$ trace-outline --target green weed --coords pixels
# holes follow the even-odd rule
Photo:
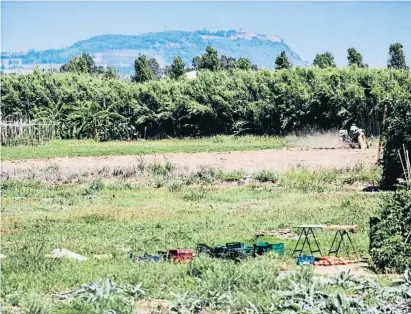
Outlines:
[[[278,174],[277,174],[274,172],[267,170],[262,170],[253,175],[253,178],[258,181],[261,182],[270,182],[275,183],[278,179]]]

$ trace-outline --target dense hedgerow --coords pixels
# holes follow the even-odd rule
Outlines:
[[[370,253],[373,265],[381,272],[395,272],[399,273],[411,267],[411,190],[402,190],[392,193],[383,196],[381,204],[380,220],[371,228],[370,249]]]
[[[354,122],[365,128],[368,133],[378,134],[383,103],[394,104],[411,100],[411,80],[408,73],[383,69],[335,69],[297,68],[289,70],[271,71],[266,70],[248,71],[200,72],[196,80],[163,80],[137,84],[73,73],[55,73],[39,70],[23,75],[1,75],[1,112],[3,117],[21,114],[34,119],[49,119],[57,124],[57,135],[62,138],[93,138],[105,140],[164,136],[199,136],[219,134],[230,134],[240,131],[256,134],[282,134],[303,129],[308,126],[321,129],[330,129]]]
[[[384,143],[383,166],[383,180],[382,184],[386,187],[390,187],[396,184],[397,179],[403,176],[404,169],[401,165],[400,159],[397,153],[401,153],[403,161],[405,159],[403,147],[411,154],[411,101],[410,97],[411,89],[407,84],[404,84],[401,89],[397,88],[395,101],[387,106],[388,108],[386,123],[384,132],[383,133]]]

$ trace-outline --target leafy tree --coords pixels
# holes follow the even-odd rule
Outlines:
[[[63,64],[60,68],[60,72],[64,73],[65,72],[69,72],[69,64],[67,63],[65,64]]]
[[[83,54],[79,57],[74,57],[70,59],[68,63],[63,65],[60,69],[61,72],[65,72],[82,73],[92,74],[96,72],[97,69],[93,59],[89,54]]]
[[[103,74],[103,78],[108,79],[118,79],[118,73],[116,69],[114,67],[108,66],[105,70]]]
[[[315,58],[313,62],[313,66],[316,66],[320,68],[325,68],[336,67],[336,66],[333,55],[329,52],[326,52],[322,54],[316,54]]]
[[[118,78],[115,68],[109,67],[97,66],[94,61],[92,57],[88,54],[83,54],[80,56],[71,58],[67,64],[63,64],[60,68],[60,72],[64,72],[81,73],[93,75],[101,75],[105,78]]]
[[[403,50],[403,45],[399,43],[395,43],[389,46],[389,58],[387,63],[387,67],[389,68],[401,70],[408,70],[409,68],[406,64],[405,56]]]
[[[201,57],[200,59],[200,56],[197,56],[193,58],[192,61],[192,65],[195,70],[199,69],[200,61]]]
[[[224,70],[232,70],[236,68],[237,64],[237,63],[236,59],[232,57],[228,57],[224,55],[222,55],[220,59],[221,64],[221,68]]]
[[[178,56],[173,59],[173,62],[170,67],[169,72],[168,72],[170,77],[174,79],[177,79],[184,75],[185,71],[185,65],[183,61],[180,56]]]
[[[165,75],[163,76],[168,76],[170,73],[171,66],[170,65],[166,65],[165,67],[161,69],[161,72],[162,76]]]
[[[237,63],[237,67],[238,69],[247,70],[251,70],[253,66],[253,65],[249,59],[244,57],[240,57]]]
[[[210,46],[209,45],[206,49],[206,53],[204,54],[200,57],[200,61],[198,67],[198,69],[203,69],[213,71],[217,71],[221,69],[221,63],[216,50]]]
[[[154,75],[155,78],[160,79],[162,74],[162,72],[159,64],[155,58],[152,58],[148,60],[148,65]]]
[[[154,75],[150,67],[149,66],[148,61],[145,55],[140,55],[135,61],[134,67],[135,73],[133,77],[132,75],[132,81],[135,82],[140,83],[152,80],[154,79]]]
[[[347,49],[348,55],[347,57],[348,61],[348,65],[351,66],[356,66],[362,68],[367,66],[364,64],[363,63],[363,59],[362,55],[358,52],[357,52],[355,48],[349,48]]]
[[[285,51],[282,51],[278,57],[276,58],[275,63],[275,69],[278,70],[285,69],[289,69],[293,66],[292,65],[288,59],[288,58]]]

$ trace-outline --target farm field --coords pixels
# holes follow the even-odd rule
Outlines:
[[[164,154],[177,153],[224,152],[253,151],[273,149],[294,148],[300,147],[309,148],[334,148],[339,146],[338,131],[324,133],[320,133],[312,135],[302,136],[288,136],[284,137],[268,136],[216,136],[206,138],[190,139],[174,139],[130,141],[119,141],[99,142],[92,140],[53,140],[50,144],[42,146],[26,146],[2,147],[1,152],[1,160],[45,159],[71,157],[96,157],[142,155]],[[378,138],[371,138],[370,142],[375,148],[378,144]]]
[[[355,6],[323,7],[289,7],[238,6],[200,7],[169,4],[169,11],[182,13],[162,15],[162,25],[176,25],[174,31],[158,32],[157,9],[147,4],[139,8],[120,3],[77,8],[73,3],[53,4],[51,16],[44,3],[32,3],[29,8],[16,7],[11,3],[1,7],[12,16],[24,16],[19,30],[9,25],[17,19],[5,19],[5,49],[1,55],[0,88],[0,313],[15,314],[411,314],[411,80],[405,22],[405,7],[385,6],[383,12]],[[286,44],[281,34],[272,36],[281,23],[298,24],[300,14],[324,23],[309,23],[293,34],[293,42],[299,42],[298,51]],[[366,30],[356,16],[359,11],[378,12],[376,18],[369,17]],[[213,15],[228,14],[234,26],[220,25]],[[374,40],[371,29],[396,37],[388,41]],[[49,31],[58,32],[66,48],[47,46],[58,43]],[[197,19],[176,19],[188,12],[202,12]],[[31,71],[19,70],[38,59],[42,62]],[[145,12],[146,20],[126,17],[134,12]],[[67,39],[81,36],[82,40],[70,44]],[[343,26],[348,36],[338,36]],[[128,60],[117,60],[125,52]],[[213,20],[212,32],[206,22]],[[63,13],[80,11],[80,15]]]
[[[286,141],[284,138],[263,136],[243,136],[239,137],[225,136],[215,136],[215,137],[195,139],[175,139],[153,140],[127,141],[119,141],[99,142],[92,140],[54,140],[49,145],[32,147],[28,146],[2,147],[1,156],[1,160],[35,159],[63,157],[111,156],[136,155],[155,154],[178,153],[211,152],[237,151],[271,149],[277,149],[285,147]]]
[[[190,264],[132,262],[127,254],[154,254],[159,250],[175,248],[195,248],[197,243],[216,245],[237,241],[249,244],[256,242],[255,233],[264,229],[292,228],[300,224],[358,224],[360,229],[353,239],[361,256],[368,257],[368,219],[377,210],[378,194],[361,192],[362,187],[377,184],[381,170],[374,167],[375,149],[363,151],[343,149],[323,150],[294,148],[287,150],[267,150],[243,152],[179,154],[155,155],[143,156],[62,158],[48,160],[2,161],[2,206],[1,253],[7,256],[2,261],[2,303],[6,313],[24,313],[36,310],[40,313],[102,313],[110,308],[117,313],[194,313],[193,303],[211,313],[217,310],[247,311],[251,313],[263,313],[274,301],[274,295],[290,288],[293,282],[302,287],[312,284],[319,278],[309,269],[298,269],[291,254],[296,241],[265,237],[259,240],[285,243],[286,254],[282,258],[273,254],[236,263],[213,259],[201,256]],[[87,283],[103,284],[108,277],[118,285],[140,285],[132,297],[117,296],[97,297],[91,303],[83,299],[60,296],[62,292],[75,290]],[[83,262],[54,259],[46,256],[58,248],[68,249],[89,259]],[[319,292],[351,294],[344,286],[318,285]],[[318,238],[324,252],[329,248],[334,234],[327,232],[318,232]],[[390,281],[383,276],[376,278],[380,284],[387,285]],[[255,309],[249,304],[257,304],[260,310]],[[366,268],[361,273],[371,273]]]
[[[239,187],[235,186],[217,187],[211,185],[184,188],[176,184],[162,187],[140,187],[117,182],[109,184],[92,182],[86,185],[54,186],[34,182],[20,183],[3,181],[2,238],[2,253],[8,257],[2,261],[3,298],[16,300],[24,305],[35,300],[43,300],[42,305],[57,306],[51,297],[53,293],[76,288],[81,284],[114,275],[116,283],[140,284],[147,293],[146,298],[152,299],[173,300],[173,293],[195,292],[202,289],[221,289],[226,280],[235,280],[237,272],[248,272],[258,280],[267,275],[295,267],[290,254],[295,241],[286,241],[286,258],[263,258],[247,261],[241,266],[205,259],[200,262],[207,272],[215,272],[216,279],[208,273],[208,279],[199,282],[188,272],[188,265],[137,263],[130,262],[126,250],[141,254],[150,253],[169,248],[195,248],[196,243],[204,242],[213,246],[233,241],[252,242],[256,231],[268,228],[290,227],[310,221],[314,223],[359,223],[361,228],[355,240],[361,255],[366,254],[368,244],[367,233],[368,216],[373,212],[376,199],[373,195],[348,189],[335,194],[292,190],[288,191],[268,185]],[[43,256],[57,248],[65,248],[90,258],[85,262],[55,261]],[[256,302],[261,290],[253,291],[250,285],[236,295],[235,290],[241,287],[233,281],[233,301],[238,308],[246,306],[245,299]],[[320,234],[319,239],[324,250],[330,245],[331,234]],[[28,301],[24,295],[29,292],[34,299]],[[280,240],[267,238],[270,242]],[[99,260],[100,255],[108,258]]]

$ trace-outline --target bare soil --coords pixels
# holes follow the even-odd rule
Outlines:
[[[148,163],[158,162],[162,163],[167,160],[176,166],[194,169],[200,166],[208,166],[217,167],[227,171],[239,169],[243,169],[245,172],[250,173],[264,169],[268,169],[278,171],[283,171],[291,168],[302,167],[314,170],[327,168],[330,169],[338,169],[351,168],[356,165],[361,164],[364,166],[373,166],[377,160],[377,149],[375,148],[365,150],[353,149],[317,149],[291,148],[293,149],[248,151],[201,153],[182,153],[162,154],[138,156],[117,156],[95,157],[72,157],[44,159],[29,159],[23,160],[3,161],[1,165],[2,171],[11,172],[9,171],[36,168],[44,168],[50,165],[58,165],[61,171],[66,172],[83,171],[106,166],[111,168],[117,166],[122,167],[134,165],[141,159]]]
[[[314,273],[317,275],[335,275],[339,274],[344,271],[344,272],[348,272],[349,271],[351,275],[362,277],[378,277],[378,275],[369,270],[368,265],[367,263],[357,263],[353,264],[346,265],[324,266],[315,266],[314,269]]]

